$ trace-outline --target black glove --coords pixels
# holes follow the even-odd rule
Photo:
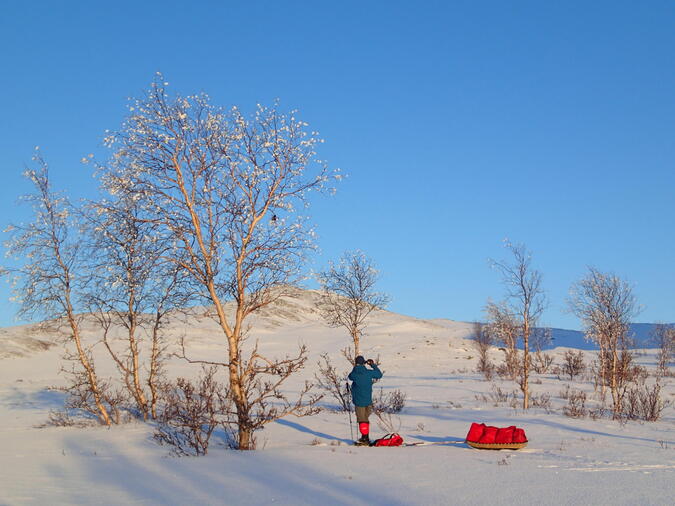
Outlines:
[[[368,359],[367,362],[367,364],[371,366],[371,367],[375,365],[374,361],[372,359]]]

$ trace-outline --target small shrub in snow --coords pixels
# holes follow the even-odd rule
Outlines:
[[[95,419],[91,418],[73,417],[69,410],[65,409],[61,409],[57,410],[50,410],[47,421],[42,424],[36,425],[35,428],[58,427],[75,427],[82,428],[90,426],[96,423]]]
[[[607,417],[608,411],[606,406],[603,402],[594,408],[588,408],[588,415],[593,421]]]
[[[540,408],[544,409],[548,413],[554,412],[552,407],[550,394],[547,393],[543,393],[539,395],[532,393],[530,398],[531,406]]]
[[[538,374],[547,374],[549,370],[553,363],[553,357],[550,355],[540,351],[536,351],[533,356],[532,365],[534,371]]]
[[[565,416],[576,418],[582,418],[586,416],[587,410],[585,405],[586,401],[586,394],[584,391],[576,389],[569,389],[566,393],[566,397],[568,402],[566,406],[563,407],[563,412]]]
[[[379,394],[373,398],[373,410],[376,414],[381,413],[386,413],[391,414],[400,413],[405,406],[406,394],[397,389],[385,394],[381,387]]]
[[[515,396],[515,393],[510,393],[503,390],[499,387],[493,383],[492,391],[489,395],[491,400],[497,405],[503,402],[508,402],[511,396]]]
[[[489,327],[483,324],[476,322],[474,325],[474,332],[472,338],[474,346],[478,353],[478,362],[476,370],[483,375],[487,381],[491,381],[493,376],[495,367],[489,357],[488,353],[490,349],[494,344],[494,339],[489,331]]]
[[[327,392],[337,403],[337,407],[333,410],[339,412],[347,412],[352,410],[351,398],[349,394],[347,379],[347,373],[340,374],[332,363],[328,354],[325,353],[320,356],[322,360],[318,363],[319,373],[315,375],[316,383],[319,388]]]
[[[377,418],[377,422],[379,429],[386,433],[393,433],[399,431],[402,423],[399,417],[391,413],[381,412],[374,412]]]
[[[656,421],[660,419],[663,411],[666,407],[670,405],[670,401],[665,401],[661,399],[661,386],[658,381],[650,386],[643,380],[637,382],[634,386],[627,389],[623,404],[624,416],[630,420]]]
[[[205,370],[195,383],[183,378],[178,378],[175,384],[167,386],[164,394],[165,404],[159,413],[156,430],[153,437],[159,444],[165,444],[172,447],[172,452],[179,456],[193,456],[206,455],[212,433],[219,424],[223,422],[223,415],[226,414],[229,403],[223,386],[215,380],[216,367]]]
[[[572,380],[577,376],[581,374],[585,371],[584,356],[583,352],[580,350],[577,351],[567,350],[563,357],[563,363],[561,367],[561,372],[566,375]]]
[[[500,387],[493,383],[491,387],[491,391],[487,394],[479,394],[475,396],[476,400],[491,404],[496,407],[503,403],[507,404],[515,408],[518,402],[518,396],[517,391],[507,392]]]

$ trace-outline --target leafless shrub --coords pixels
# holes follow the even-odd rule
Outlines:
[[[587,396],[584,391],[576,389],[571,389],[567,391],[566,397],[568,402],[563,408],[563,415],[574,418],[582,418],[586,416],[587,410],[585,405]]]
[[[599,359],[592,364],[592,368],[595,372],[594,378],[596,391],[600,385],[600,395],[604,400],[605,394],[605,385],[602,384],[598,385],[598,381],[613,382],[614,386],[612,410],[615,418],[620,419],[624,419],[623,410],[617,414],[614,408],[617,402],[622,405],[628,390],[634,385],[640,382],[644,382],[648,376],[648,372],[646,368],[633,363],[633,359],[634,355],[632,351],[627,349],[621,351],[618,355],[616,360],[611,360],[606,356]],[[604,366],[607,367],[612,366],[604,374],[597,371]]]
[[[405,406],[406,394],[398,389],[392,391],[385,394],[383,389],[380,388],[379,394],[373,397],[373,404],[372,404],[374,413],[390,413],[388,414],[400,413]]]
[[[352,406],[347,379],[348,373],[339,374],[332,363],[328,354],[323,353],[318,364],[319,373],[315,375],[316,383],[318,387],[328,393],[337,403],[337,409],[334,411],[352,411]]]
[[[543,393],[539,395],[532,393],[531,396],[531,405],[534,407],[542,408],[548,413],[552,413],[553,411],[550,394],[546,393]]]
[[[495,367],[494,372],[502,379],[517,380],[518,376],[517,359],[517,354],[513,354],[507,353],[504,362],[499,364]]]
[[[491,386],[491,391],[487,394],[483,394],[483,393],[475,395],[476,400],[491,404],[496,407],[503,403],[505,403],[515,408],[518,402],[518,395],[517,391],[507,392],[494,383]]]
[[[624,408],[623,415],[630,420],[641,420],[653,422],[659,420],[664,409],[672,403],[668,400],[662,400],[661,395],[662,386],[658,380],[650,386],[643,380],[639,380],[636,384],[627,389],[623,404]]]
[[[60,388],[66,395],[65,410],[71,413],[79,413],[100,419],[101,414],[100,407],[104,407],[105,411],[108,415],[111,423],[118,424],[122,421],[122,412],[128,405],[128,395],[126,390],[113,386],[110,382],[97,378],[96,387],[96,394],[92,389],[89,371],[80,367],[79,353],[74,353],[67,349],[64,353],[64,360],[70,364],[70,368],[62,367],[61,371],[69,380],[65,387]],[[94,363],[90,350],[86,349],[82,351],[88,358],[89,365]]]
[[[174,384],[166,386],[164,394],[165,403],[158,416],[156,430],[153,437],[160,444],[171,446],[172,453],[181,456],[198,456],[207,454],[211,435],[218,425],[226,422],[226,417],[230,410],[230,404],[226,390],[215,378],[217,367],[203,368],[202,373],[195,383],[184,378],[178,378]]]
[[[489,395],[492,401],[496,404],[508,401],[510,397],[510,393],[503,390],[498,386],[493,384],[492,390]]]
[[[538,374],[547,374],[552,365],[554,360],[552,356],[541,351],[536,351],[533,356],[532,365],[534,371]]]
[[[604,418],[607,416],[608,410],[603,401],[595,407],[588,409],[588,415],[592,420],[596,420]]]
[[[499,304],[489,301],[485,309],[489,323],[488,325],[487,332],[494,340],[503,345],[498,349],[504,353],[504,362],[498,365],[494,371],[502,378],[506,378],[516,381],[519,376],[521,363],[517,347],[517,343],[519,332],[519,326],[513,315],[509,313],[510,309],[506,303]]]
[[[569,380],[573,380],[575,376],[577,376],[583,373],[585,369],[584,358],[584,353],[580,350],[576,351],[570,350],[566,350],[563,356],[563,362],[561,368],[561,372],[569,376]]]
[[[387,433],[399,432],[402,423],[400,417],[399,417],[392,413],[383,411],[374,411],[379,429]]]
[[[495,367],[488,354],[490,349],[494,343],[494,339],[489,331],[489,327],[478,322],[474,322],[472,340],[478,354],[477,372],[481,373],[487,381],[491,381],[494,373]]]
[[[85,418],[74,416],[68,409],[59,409],[57,410],[50,410],[47,421],[43,423],[36,425],[35,428],[58,427],[75,427],[82,428],[90,426],[96,423],[95,418]]]

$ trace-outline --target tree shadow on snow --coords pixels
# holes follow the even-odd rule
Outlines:
[[[56,409],[61,409],[65,406],[66,393],[57,390],[45,389],[28,392],[22,390],[16,387],[12,387],[9,395],[5,398],[7,404],[10,408],[43,410]]]
[[[81,441],[76,433],[65,442],[63,466],[52,461],[46,467],[47,472],[60,487],[57,493],[49,492],[54,502],[87,503],[102,501],[108,504],[127,504],[133,502],[147,502],[151,504],[227,504],[232,506],[242,504],[263,504],[273,501],[283,504],[308,505],[320,503],[325,506],[343,504],[385,504],[396,506],[404,504],[394,493],[372,488],[368,484],[351,481],[351,476],[338,476],[327,467],[325,472],[318,469],[311,453],[297,453],[290,458],[267,451],[240,452],[233,450],[215,450],[203,457],[170,458],[162,456],[162,449],[140,448],[140,452],[134,446],[118,448],[112,440],[98,437],[95,441]]]
[[[292,422],[288,420],[284,419],[279,419],[275,423],[295,429],[301,432],[309,434],[320,438],[337,441],[340,441],[347,444],[351,444],[353,442],[351,440],[337,437],[329,434],[313,430],[296,422]]]

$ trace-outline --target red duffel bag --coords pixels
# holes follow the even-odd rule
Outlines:
[[[374,441],[370,446],[401,446],[403,442],[403,438],[397,433],[392,433],[385,436]]]

